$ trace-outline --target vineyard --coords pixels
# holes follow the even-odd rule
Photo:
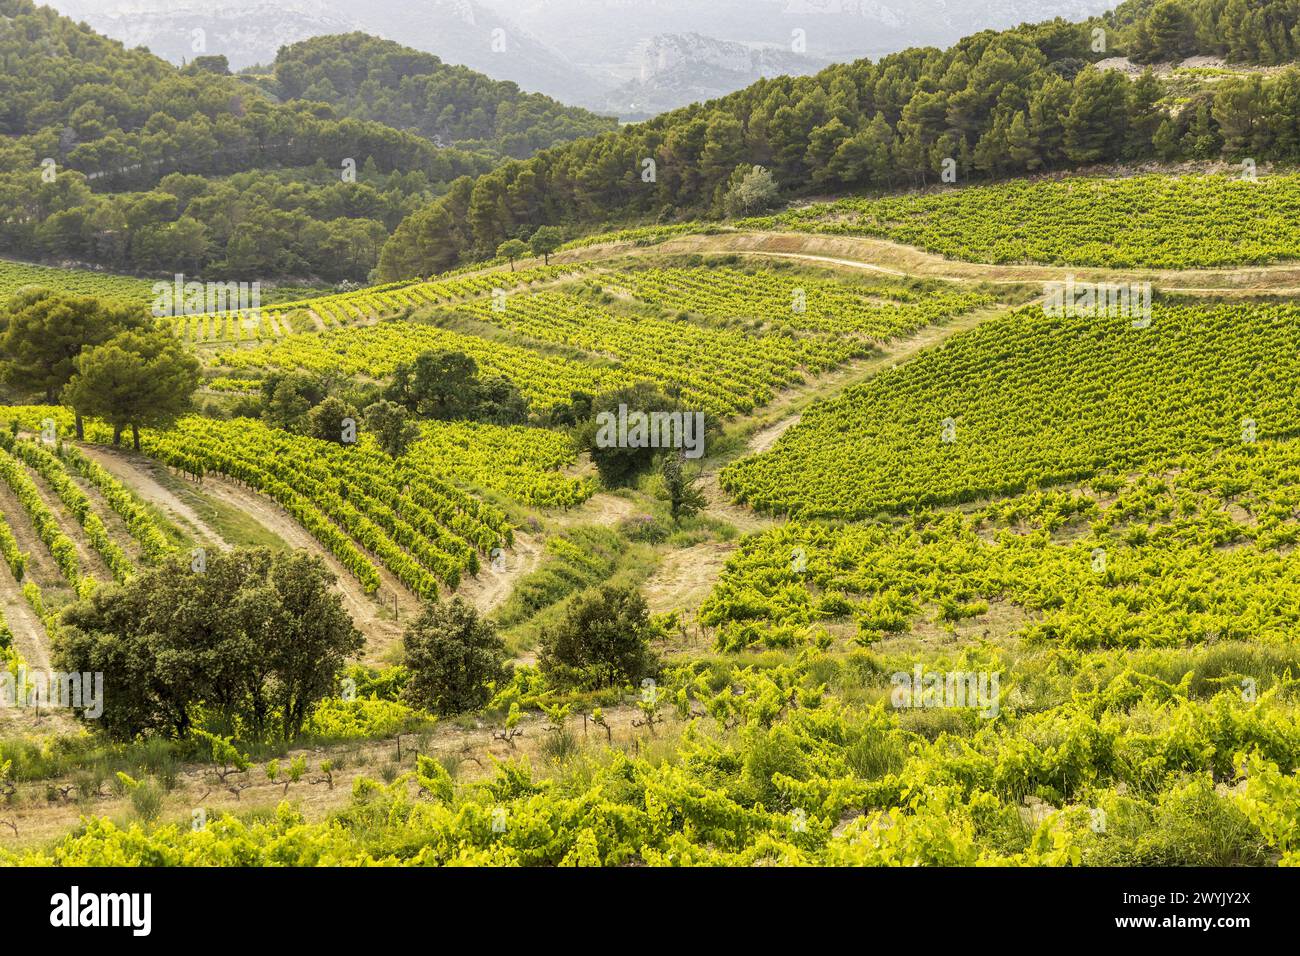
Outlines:
[[[381,565],[414,594],[433,598],[442,585],[455,590],[464,577],[479,574],[482,558],[510,545],[514,534],[508,516],[465,488],[477,486],[538,507],[570,507],[586,499],[594,490],[586,480],[562,477],[557,470],[572,462],[572,453],[563,436],[534,429],[452,423],[427,425],[422,438],[399,463],[387,457],[366,436],[354,447],[292,435],[251,420],[215,421],[192,416],[166,432],[145,432],[141,445],[147,455],[197,480],[211,474],[233,479],[273,499],[324,546],[370,593],[379,590]],[[51,419],[63,434],[71,429],[71,415],[64,409],[35,407],[0,409],[0,421],[11,420],[32,431]],[[55,524],[50,545],[74,586],[81,582],[73,551],[59,542]],[[108,442],[112,432],[93,421],[86,434],[90,441]],[[151,548],[161,548],[155,536]]]
[[[133,575],[141,564],[151,564],[171,554],[173,545],[148,508],[115,477],[72,445],[47,446],[37,439],[16,439],[7,432],[0,434],[0,480],[17,501],[23,516],[58,575],[41,584],[31,572],[42,564],[22,550],[8,521],[0,514],[0,555],[27,603],[50,635],[55,631],[57,612],[71,600],[92,594],[100,582],[86,568],[55,507],[68,514],[107,573],[105,580],[121,582]],[[124,534],[116,539],[105,521],[111,512]],[[0,409],[0,422],[13,420],[10,409]],[[31,423],[39,430],[41,421]]]
[[[655,381],[702,410],[722,415],[751,410],[770,401],[776,391],[802,381],[802,370],[821,373],[866,352],[863,346],[828,338],[744,334],[736,331],[689,322],[623,314],[608,309],[600,302],[557,291],[509,297],[503,309],[490,303],[471,303],[462,308],[468,315],[532,341],[578,349],[590,354],[611,356],[628,379]]]
[[[153,281],[87,270],[56,268],[0,259],[0,298],[7,298],[22,288],[29,286],[40,286],[67,293],[117,299],[146,306],[153,301]]]
[[[560,279],[576,271],[577,267],[556,265],[509,272],[498,271],[419,282],[400,282],[318,297],[263,306],[254,314],[239,311],[175,316],[169,320],[176,334],[191,343],[232,342],[258,342],[300,332],[370,323],[405,311],[433,305],[446,305],[489,294],[497,290],[507,291]]]
[[[630,376],[610,364],[596,364],[416,322],[386,322],[373,326],[335,329],[319,334],[289,336],[272,344],[220,353],[214,360],[219,366],[248,371],[267,369],[301,369],[314,372],[339,372],[379,379],[390,376],[398,364],[411,361],[422,352],[432,350],[458,351],[472,357],[484,373],[509,378],[536,407],[542,409],[569,401],[574,390],[593,394],[632,383]]]
[[[747,222],[751,227],[792,229],[839,235],[859,235],[892,240],[952,258],[984,263],[1041,263],[1119,268],[1140,267],[1175,269],[1284,262],[1300,259],[1300,174],[1278,172],[1245,182],[1240,176],[1138,176],[1116,179],[1074,177],[1040,182],[1017,181],[871,199],[846,199]]]
[[[726,268],[693,269],[673,268],[649,268],[620,274],[610,285],[621,286],[638,299],[669,309],[682,309],[715,319],[754,323],[779,330],[863,336],[880,342],[906,334],[990,303],[990,298],[977,294],[932,290],[924,293],[889,284],[860,285],[804,275],[778,274],[762,270],[744,272]]]
[[[473,326],[450,328],[419,322],[389,322],[289,337],[259,347],[223,351],[214,360],[218,366],[248,372],[264,369],[333,370],[380,379],[426,350],[455,350],[471,356],[486,373],[509,378],[539,410],[566,402],[575,391],[594,394],[650,380],[706,411],[726,417],[765,405],[781,390],[871,352],[874,345],[988,304],[988,298],[977,294],[858,285],[830,280],[711,270],[614,271],[608,278],[609,289],[630,288],[654,313],[620,308],[617,298],[594,281],[563,290],[514,293],[455,304],[453,316]],[[708,293],[701,287],[705,276],[719,275],[718,290]],[[742,323],[751,318],[762,326],[756,330]],[[228,377],[218,380],[222,387],[234,387]]]
[[[1291,440],[1183,455],[1153,470],[1100,474],[1078,490],[1028,493],[996,501],[972,511],[920,511],[899,522],[841,525],[795,522],[746,540],[701,612],[701,620],[717,629],[719,645],[726,650],[813,645],[828,626],[865,646],[938,632],[955,639],[958,626],[996,619],[1011,623],[1005,635],[1030,647],[1048,646],[1076,650],[1184,646],[1227,641],[1286,648],[1300,622],[1300,597],[1292,552],[1300,536],[1300,442]]]
[[[791,520],[743,538],[693,619],[708,647],[665,663],[651,715],[670,762],[620,742],[605,761],[548,764],[541,773],[514,759],[464,781],[421,754],[390,782],[359,779],[351,799],[317,823],[291,808],[260,816],[218,815],[201,834],[184,825],[128,826],[99,818],[55,844],[8,853],[9,863],[221,863],[489,865],[1254,865],[1295,862],[1300,726],[1294,701],[1300,600],[1294,559],[1300,524],[1296,309],[1290,306],[1158,304],[1148,328],[1125,319],[1051,317],[1035,306],[992,318],[808,411],[769,451],[724,468],[723,487]],[[577,382],[623,384],[647,375],[723,412],[758,404],[810,368],[829,368],[850,354],[987,303],[985,298],[887,284],[851,285],[798,274],[717,270],[715,284],[686,269],[626,269],[581,287],[457,305],[457,331],[405,320],[298,336],[222,356],[236,368],[303,367],[377,376],[426,347],[461,345],[489,369],[518,374],[530,396],[561,398]],[[353,447],[290,435],[255,421],[190,417],[168,432],[144,432],[145,454],[195,479],[218,474],[276,500],[370,591],[387,575],[427,598],[489,569],[484,560],[514,540],[506,502],[546,509],[576,506],[597,490],[593,479],[566,477],[575,453],[560,431],[428,421],[406,457],[390,460],[365,436]],[[133,532],[132,554],[96,553],[121,573],[170,549],[127,495],[118,502],[84,453],[21,439],[0,463],[35,528],[47,526],[24,483],[41,479],[72,516],[86,510],[61,475],[92,485]],[[996,674],[996,710],[897,705],[898,673]],[[522,667],[488,713],[549,697],[535,669]],[[56,527],[45,536],[70,589],[95,587]],[[34,433],[51,417],[66,435],[70,413],[36,406],[0,413]],[[547,552],[588,563],[576,532],[548,540]],[[51,603],[33,586],[27,599],[50,628],[67,593]],[[18,576],[25,558],[0,523],[0,551]],[[333,699],[319,710],[320,721],[350,720]],[[250,389],[246,380],[216,380],[215,391]],[[80,525],[88,543],[98,539],[92,512]],[[104,426],[89,423],[89,440],[107,441]],[[718,378],[685,377],[702,363]],[[511,338],[469,333],[472,323]]]
[[[1287,873],[1300,873],[1300,0],[1020,0],[1003,4],[556,0],[284,5],[246,2],[204,16],[122,0],[0,0],[0,144],[0,442],[0,868],[25,868],[5,900],[39,926],[190,942],[199,901],[215,900],[299,946],[376,939],[375,923],[447,898],[463,923],[480,915],[545,925],[579,904],[608,916],[619,939],[648,867],[736,885],[799,866],[802,888],[766,894],[789,914],[859,909],[888,925],[873,943],[995,922],[1027,940],[1161,928],[1194,932],[1287,929]],[[322,868],[350,911],[345,923],[295,867]],[[717,894],[693,887],[687,903],[717,913]],[[725,924],[765,932],[777,910]],[[537,868],[523,881],[462,868]],[[263,888],[250,867],[288,874]],[[610,869],[555,877],[546,867]]]
[[[653,479],[628,488],[603,487],[565,429],[424,420],[407,452],[391,458],[368,433],[348,445],[292,434],[258,420],[190,414],[168,429],[143,429],[142,452],[178,483],[259,495],[276,504],[344,569],[357,593],[387,600],[398,590],[432,602],[491,589],[504,551],[532,557],[487,606],[501,627],[539,634],[576,599],[610,579],[642,580],[680,559],[677,581],[710,581],[686,608],[651,618],[662,660],[650,700],[624,687],[578,692],[551,685],[528,643],[474,726],[502,745],[459,772],[474,731],[450,726],[459,751],[414,751],[378,781],[359,773],[321,821],[287,805],[277,813],[216,814],[202,833],[173,822],[129,826],[100,815],[55,843],[0,851],[5,863],[96,862],[490,865],[1255,865],[1298,862],[1300,719],[1295,703],[1300,595],[1295,557],[1300,534],[1300,307],[1158,299],[1149,324],[1124,317],[1052,316],[1036,305],[995,314],[991,295],[921,280],[854,280],[793,266],[680,265],[657,256],[649,261],[453,276],[277,305],[245,328],[239,315],[189,319],[175,331],[205,349],[208,399],[258,403],[264,372],[297,369],[373,384],[427,350],[458,350],[518,386],[537,412],[646,380],[741,429],[785,391],[850,364],[862,381],[808,406],[761,451],[722,465],[695,521],[670,521]],[[0,516],[0,551],[31,614],[53,635],[68,604],[167,560],[180,546],[141,499],[92,455],[112,430],[90,419],[86,448],[24,436],[72,433],[72,412],[51,405],[0,408],[0,483],[18,510]],[[397,735],[417,713],[401,698],[325,698],[308,724],[347,737]],[[899,674],[993,678],[988,707],[898,702]],[[517,754],[513,727],[538,710],[535,750]],[[0,658],[16,665],[15,629],[0,617]],[[730,498],[770,517],[735,526]],[[1136,243],[1181,242],[1170,230],[1133,235]],[[698,549],[718,556],[706,571],[689,560]],[[551,757],[567,734],[580,757]],[[967,212],[996,230],[992,206]]]
[[[1052,317],[1031,306],[984,324],[932,351],[812,409],[765,455],[732,464],[720,476],[723,486],[756,508],[801,517],[860,519],[930,505],[954,504],[1089,478],[1103,468],[1154,467],[1186,451],[1217,449],[1295,435],[1300,421],[1300,366],[1290,359],[1300,347],[1300,310],[1293,306],[1157,306],[1150,327],[1141,328],[1125,317]]]
[[[505,761],[479,784],[458,782],[437,760],[422,755],[394,782],[359,781],[353,800],[323,823],[290,806],[259,816],[224,814],[202,830],[173,822],[150,829],[95,819],[54,846],[10,854],[12,863],[223,865],[236,858],[244,865],[706,866],[711,865],[963,866],[978,865],[1217,866],[1295,864],[1300,785],[1294,773],[1300,734],[1284,673],[1300,662],[1293,649],[1153,650],[1137,654],[1097,653],[1084,670],[1064,651],[1021,657],[974,647],[932,657],[932,667],[1009,670],[1000,717],[984,722],[972,712],[890,708],[888,674],[911,667],[912,657],[865,651],[758,666],[741,661],[673,667],[662,679],[670,728],[694,728],[675,739],[676,761],[616,749],[608,759],[541,775],[521,761]],[[1241,672],[1262,675],[1259,700],[1247,702],[1232,683]]]

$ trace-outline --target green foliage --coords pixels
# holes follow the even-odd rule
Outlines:
[[[304,734],[316,739],[333,741],[382,739],[428,727],[428,718],[397,700],[379,698],[370,693],[362,697],[359,689],[357,699],[347,701],[334,697],[325,698],[313,711],[304,728]]]
[[[544,264],[549,265],[549,256],[560,248],[564,240],[563,232],[554,226],[542,226],[535,231],[530,240],[530,248],[534,255],[544,257]]]
[[[301,552],[274,555],[265,549],[207,555],[201,570],[176,557],[141,573],[121,587],[105,587],[65,611],[53,654],[65,672],[104,673],[104,711],[95,724],[116,740],[129,740],[145,734],[184,738],[206,725],[252,740],[296,738],[318,701],[331,692],[344,659],[358,652],[364,642],[329,586],[328,573],[321,561]]]
[[[319,102],[279,102],[218,69],[176,68],[141,48],[129,49],[28,0],[6,0],[2,9],[8,27],[0,44],[16,112],[7,124],[0,246],[25,258],[89,261],[120,271],[250,278],[317,276],[327,281],[364,280],[374,265],[385,235],[417,202],[439,193],[461,175],[485,172],[496,160],[487,153],[440,147],[421,136],[366,119],[333,116]],[[559,109],[544,102],[527,107],[524,95],[458,68],[443,68],[504,105],[515,99],[530,115],[516,118],[524,126]],[[506,133],[515,129],[508,108],[501,116],[502,148],[525,151],[532,141]],[[356,181],[343,182],[338,163],[347,156],[356,160]],[[220,210],[240,209],[238,228],[219,227]],[[44,182],[46,157],[57,159],[55,184]],[[604,122],[574,117],[581,131],[603,127]],[[551,131],[562,138],[565,116],[561,110]]]
[[[1255,183],[1231,175],[1139,176],[1116,179],[1082,177],[1045,181],[1017,181],[917,195],[900,195],[869,199],[846,199],[807,207],[751,223],[776,228],[886,238],[953,258],[990,263],[1044,262],[1053,264],[1181,269],[1290,260],[1300,255],[1300,228],[1292,211],[1300,193],[1300,174],[1277,172],[1260,175]]]
[[[568,606],[562,619],[542,631],[539,667],[548,680],[560,686],[590,689],[635,683],[657,671],[658,664],[648,647],[650,632],[648,610],[639,592],[632,588],[607,585],[580,593]]]
[[[504,425],[524,423],[528,416],[528,404],[515,386],[503,377],[480,378],[477,362],[465,353],[451,351],[428,351],[420,354],[410,363],[401,363],[394,369],[393,380],[385,393],[386,398],[422,418],[444,421],[472,420]]]
[[[677,520],[690,517],[698,513],[707,506],[707,499],[699,486],[699,474],[688,474],[683,462],[683,457],[674,452],[670,452],[663,457],[660,468],[660,472],[664,485],[664,492],[668,502],[672,519]]]
[[[328,396],[308,412],[305,433],[309,437],[340,445],[349,444],[348,437],[355,439],[359,429],[359,414],[354,408],[338,397]]]
[[[1296,398],[1300,367],[1285,358],[1300,349],[1296,309],[1290,305],[1156,305],[1148,328],[1128,315],[1077,313],[1052,317],[1039,305],[991,320],[933,350],[813,408],[765,454],[729,465],[721,474],[721,485],[758,508],[803,517],[869,518],[881,512],[962,502],[1087,479],[1105,469],[1150,467],[1175,460],[1185,451],[1252,449],[1256,430],[1261,443],[1293,435],[1300,413]]]
[[[512,273],[514,270],[514,264],[516,260],[521,258],[529,252],[529,246],[519,239],[509,239],[502,243],[497,249],[497,257],[506,259],[510,262]]]
[[[410,420],[409,412],[401,406],[389,401],[383,401],[372,404],[365,409],[364,415],[365,427],[385,453],[394,458],[401,458],[413,443],[422,436],[417,424]]]
[[[1296,59],[1298,13],[1292,0],[1183,0],[1174,8],[1141,0],[1124,13],[1079,23],[1054,21],[971,35],[946,49],[908,49],[879,59],[832,66],[811,77],[780,77],[600,137],[558,147],[542,157],[508,163],[449,192],[405,219],[385,245],[377,269],[386,280],[426,273],[491,256],[503,240],[547,225],[592,229],[613,221],[659,223],[725,211],[727,194],[737,186],[737,169],[764,163],[779,190],[789,195],[952,184],[940,175],[949,168],[960,182],[1093,163],[1165,159],[1294,160],[1297,156],[1296,116],[1300,114],[1300,71],[1294,64],[1252,84],[1207,85],[1191,105],[1163,95],[1159,80],[1091,67],[1117,51],[1094,49],[1094,28],[1121,35],[1139,56],[1177,49],[1273,65]],[[1189,12],[1199,27],[1190,44],[1180,27],[1164,22],[1169,9]],[[1234,128],[1251,131],[1249,152],[1241,152],[1228,141]],[[655,159],[659,175],[649,184],[638,175],[646,158]],[[1155,33],[1158,52],[1142,46]]]
[[[446,604],[427,604],[422,613],[407,629],[404,636],[405,662],[410,674],[404,693],[405,701],[439,716],[481,710],[492,697],[493,687],[507,676],[505,665],[505,649],[493,623],[480,617],[474,607],[459,597]]]
[[[361,32],[312,38],[282,47],[274,64],[275,90],[283,98],[323,101],[332,104],[340,115],[379,122],[396,129],[411,129],[439,144],[474,150],[488,150],[519,159],[567,141],[615,129],[616,121],[573,107],[566,107],[546,96],[521,92],[514,83],[495,81],[466,67],[443,63],[438,58]]]
[[[77,296],[41,288],[29,288],[21,291],[5,302],[0,320],[0,378],[20,393],[41,394],[49,401],[57,400],[76,372],[79,357],[85,349],[101,345],[122,331],[142,327],[144,316],[142,309],[86,296]]]
[[[169,334],[156,330],[149,332],[125,331],[100,345],[88,348],[76,359],[76,371],[67,384],[66,400],[81,415],[101,418],[112,426],[115,445],[119,443],[122,430],[132,428],[134,449],[140,450],[139,429],[166,427],[191,408],[193,394],[201,381],[200,362]]]
[[[727,215],[737,217],[756,215],[777,204],[779,197],[779,188],[770,170],[760,166],[747,167],[743,165],[737,168],[725,197],[724,204]]]
[[[351,803],[326,821],[310,823],[286,804],[272,817],[215,816],[202,831],[171,824],[146,832],[95,819],[49,848],[10,852],[10,863],[212,865],[238,859],[246,865],[395,864],[422,865],[901,865],[1258,865],[1270,856],[1294,860],[1299,732],[1292,703],[1273,693],[1250,705],[1231,689],[1190,696],[1176,676],[1205,652],[1176,651],[1177,660],[1109,660],[1089,674],[1064,668],[1058,655],[1015,661],[1020,676],[1001,717],[931,740],[906,728],[908,714],[879,703],[854,703],[843,695],[882,685],[889,670],[908,666],[903,660],[813,655],[775,666],[691,664],[665,676],[693,705],[713,711],[676,737],[677,760],[663,761],[616,751],[536,781],[525,764],[505,763],[481,785],[458,785],[443,765],[422,754],[412,775],[385,785],[358,780]],[[985,657],[980,666],[1007,667],[1012,661]]]

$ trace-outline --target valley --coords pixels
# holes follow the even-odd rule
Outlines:
[[[677,109],[650,98],[645,120],[625,124],[437,57],[354,29],[288,43],[242,73],[215,53],[176,64],[20,0],[1,0],[0,50],[13,109],[0,113],[0,741],[0,863],[6,867],[804,867],[1268,869],[1300,864],[1300,382],[1298,378],[1300,23],[1289,1],[1146,0],[827,66],[755,55],[760,80]],[[456,9],[458,31],[507,22],[494,3]],[[567,72],[531,39],[516,68]],[[664,72],[687,45],[660,40]],[[69,701],[32,689],[47,675]]]

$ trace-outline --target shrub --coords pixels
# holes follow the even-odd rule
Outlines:
[[[410,673],[405,692],[406,701],[441,716],[481,709],[491,698],[491,684],[499,682],[506,676],[504,644],[493,623],[483,619],[473,607],[459,597],[448,604],[429,604],[405,633],[406,665]]]
[[[633,683],[657,670],[657,662],[647,647],[651,631],[646,601],[634,588],[606,585],[576,596],[559,623],[545,629],[542,634],[539,668],[549,680],[560,685],[591,689]]]

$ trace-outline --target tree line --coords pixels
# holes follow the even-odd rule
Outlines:
[[[1175,102],[1152,72],[1130,79],[1124,72],[1099,69],[1093,64],[1129,49],[1150,59],[1175,49],[1252,58],[1294,55],[1300,7],[1294,0],[1266,0],[1226,27],[1240,9],[1240,0],[1137,0],[1108,15],[1078,24],[1059,20],[970,36],[947,50],[912,49],[880,59],[833,66],[812,77],[766,79],[718,101],[688,107],[608,135],[577,141],[454,183],[445,195],[404,221],[382,250],[378,274],[385,280],[443,271],[465,261],[491,256],[504,241],[529,235],[541,224],[587,229],[634,220],[670,221],[723,214],[756,165],[768,170],[784,194],[905,187],[1157,157],[1288,159],[1300,157],[1300,73],[1293,67],[1272,75],[1233,76],[1200,89],[1186,102]],[[1192,25],[1173,42],[1167,24],[1182,17]],[[1201,35],[1221,28],[1224,32],[1211,42]]]

